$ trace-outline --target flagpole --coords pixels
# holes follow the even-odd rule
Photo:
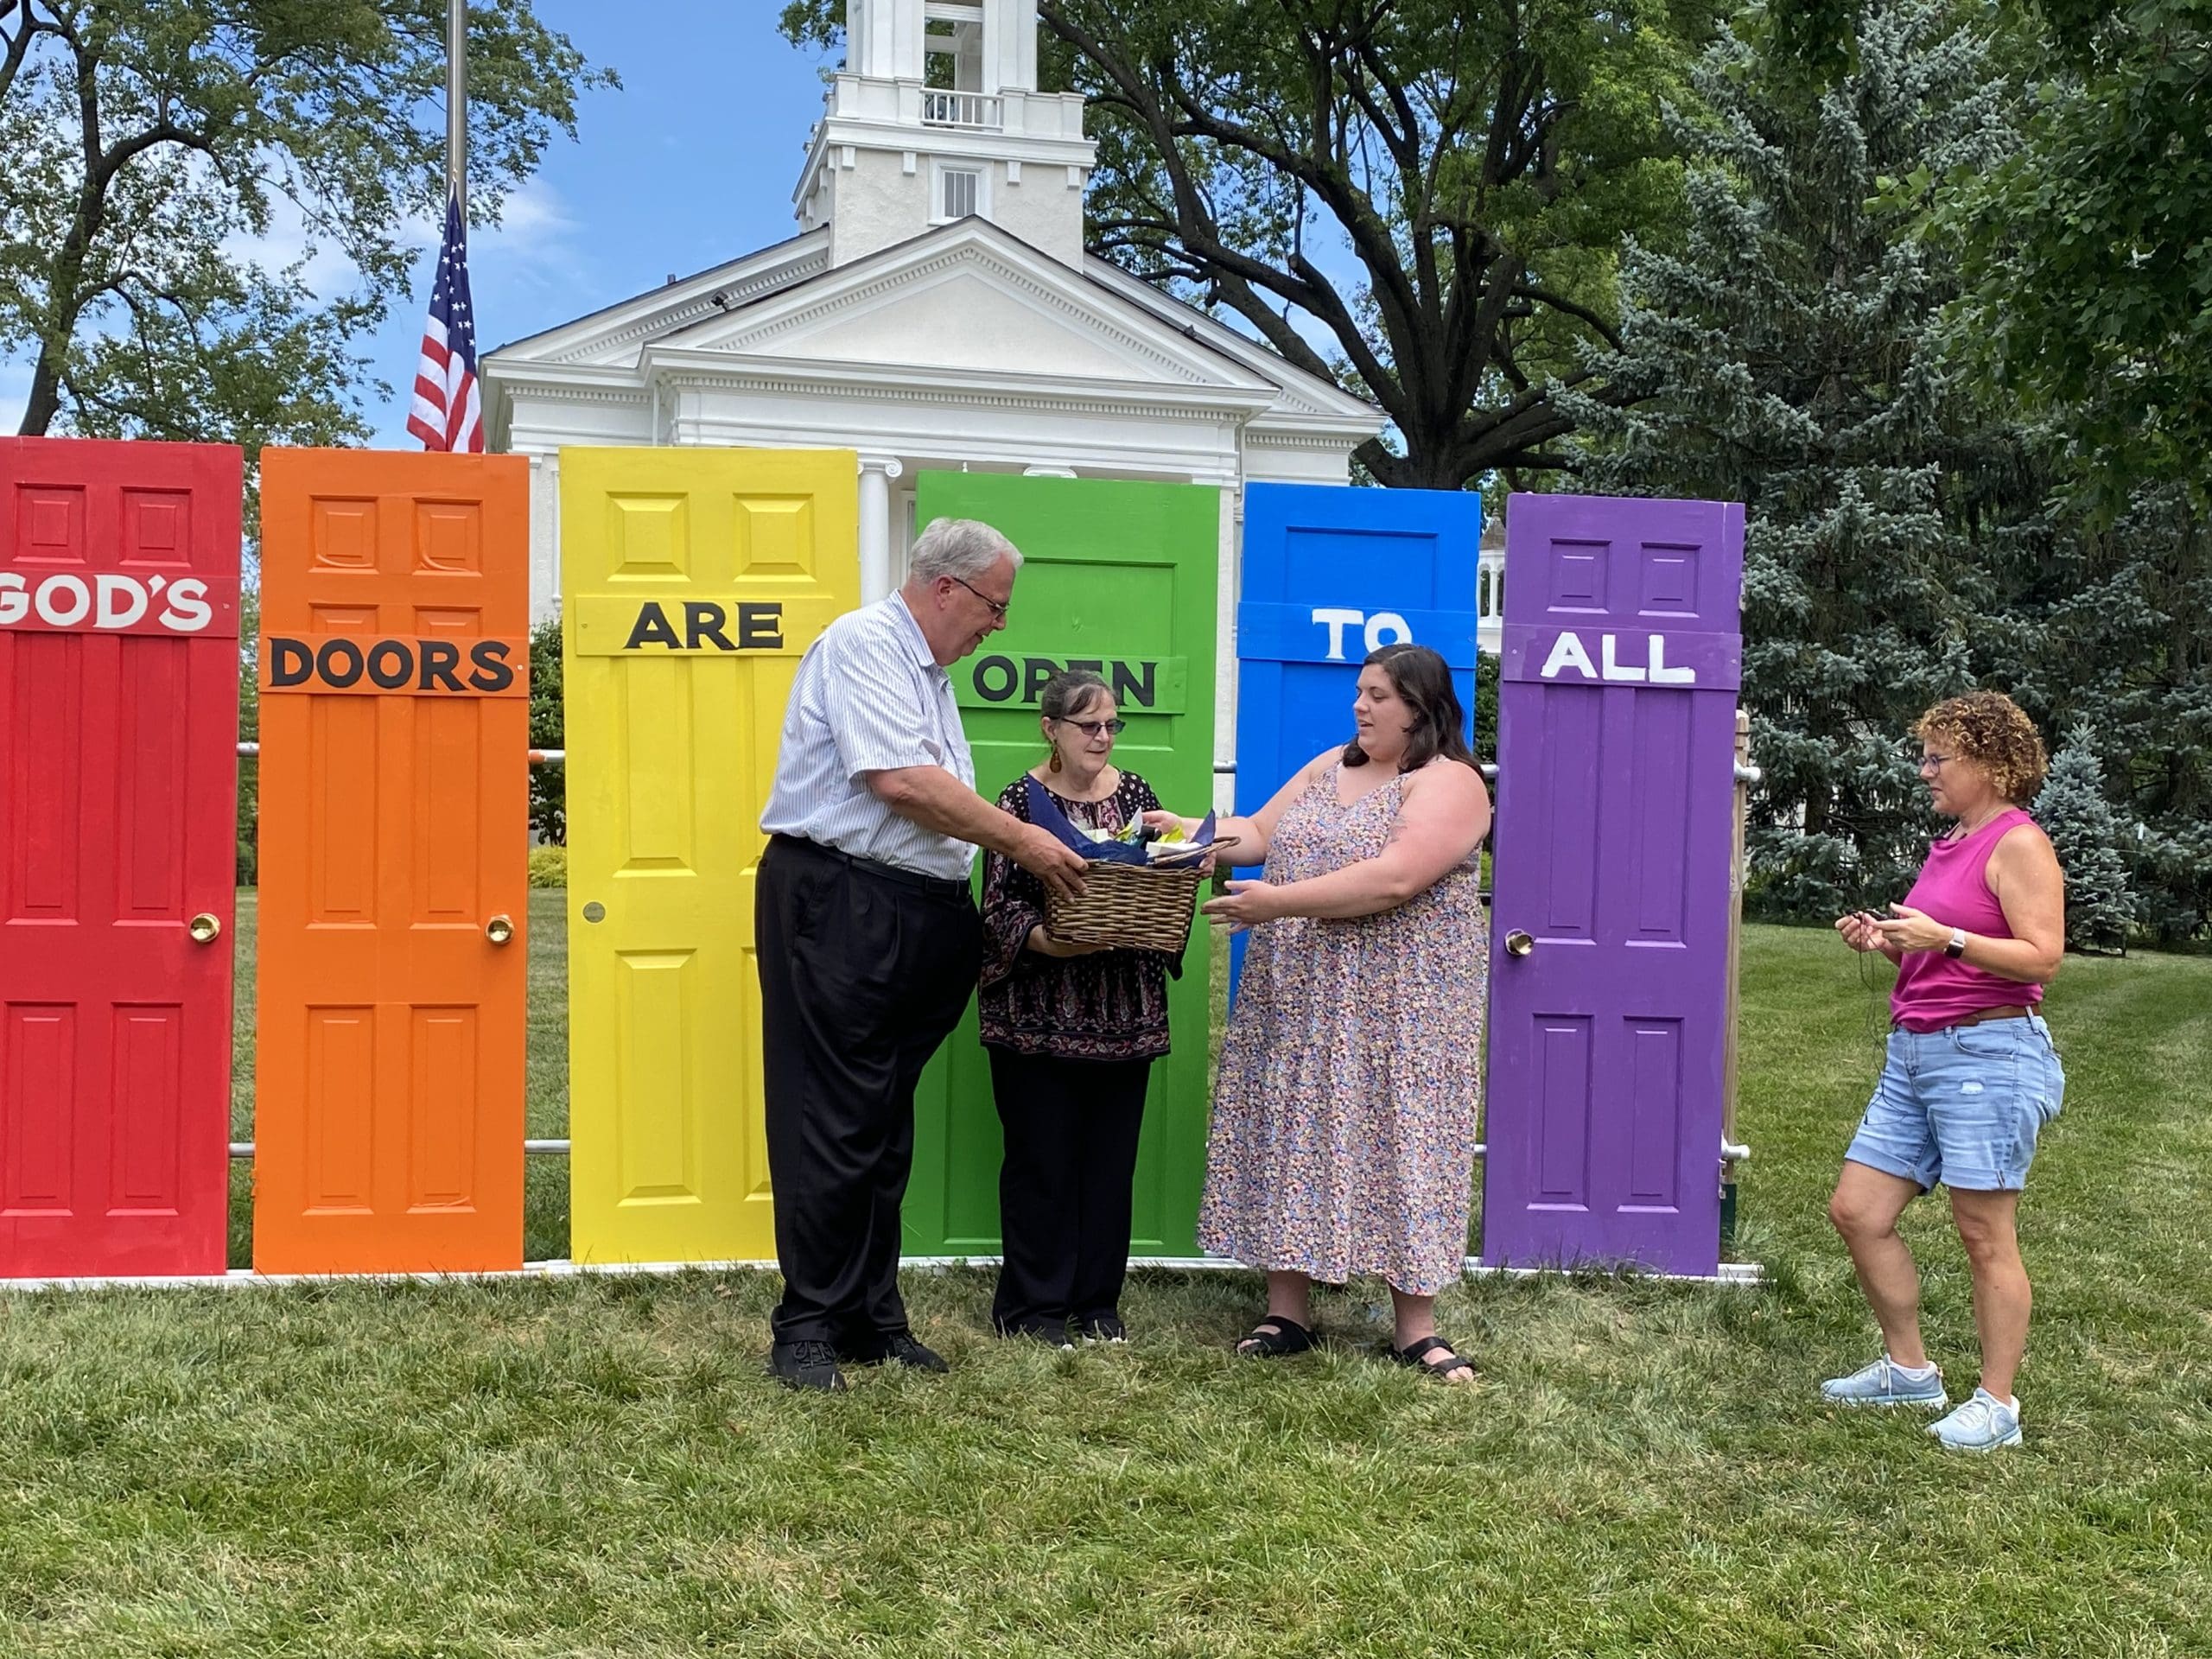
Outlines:
[[[466,0],[448,0],[447,40],[448,74],[447,173],[449,195],[461,202],[464,225],[467,219],[467,111]]]

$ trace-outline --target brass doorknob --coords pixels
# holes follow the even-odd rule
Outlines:
[[[495,945],[505,945],[513,938],[514,925],[511,918],[501,913],[490,918],[486,926],[486,935],[490,943]]]
[[[1514,929],[1507,934],[1504,943],[1507,954],[1516,957],[1525,957],[1532,954],[1536,944],[1533,938],[1527,931]]]
[[[188,937],[196,944],[206,944],[214,942],[221,933],[221,924],[219,918],[213,913],[202,912],[192,918],[188,925]]]

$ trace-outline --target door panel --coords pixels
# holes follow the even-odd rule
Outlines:
[[[1211,803],[1220,495],[1196,486],[925,472],[918,480],[917,522],[944,517],[976,518],[1007,533],[1026,556],[1007,627],[950,671],[983,795],[990,798],[1044,753],[1035,701],[1046,678],[1071,662],[1094,667],[1108,679],[1128,726],[1115,747],[1117,763],[1146,777],[1167,806],[1194,814]],[[973,1002],[918,1089],[915,1166],[905,1207],[905,1248],[914,1255],[993,1254],[999,1249],[998,1174],[1003,1147]],[[1196,925],[1179,980],[1169,982],[1173,1052],[1154,1066],[1135,1187],[1134,1247],[1138,1255],[1192,1255],[1206,1133],[1211,928]]]
[[[265,1271],[331,1273],[486,1270],[520,1265],[524,1117],[528,702],[527,464],[519,458],[270,449],[263,454],[264,598],[255,1266]]]
[[[1631,1261],[1670,1272],[1711,1274],[1718,1267],[1735,701],[1739,680],[1742,508],[1726,504],[1515,495],[1509,503],[1493,942],[1524,931],[1532,947],[1522,957],[1500,948],[1492,971],[1483,1255],[1491,1264]]]
[[[1255,484],[1247,487],[1237,632],[1238,676],[1236,810],[1247,815],[1261,809],[1296,769],[1352,734],[1351,708],[1363,657],[1383,644],[1408,642],[1430,645],[1446,656],[1473,736],[1480,496],[1471,493]],[[1238,981],[1247,938],[1241,932],[1231,939],[1231,995]]]
[[[773,1257],[772,1211],[766,1152],[752,897],[764,838],[757,827],[774,773],[781,725],[798,658],[832,619],[858,604],[857,455],[847,450],[564,449],[561,464],[570,925],[571,1254],[578,1261],[696,1261]]]
[[[219,1273],[225,1265],[238,720],[240,451],[226,446],[0,438],[0,1276]]]

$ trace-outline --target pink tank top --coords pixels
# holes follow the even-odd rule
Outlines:
[[[1999,840],[2014,827],[2034,822],[2027,812],[2012,808],[1962,839],[1936,841],[1905,902],[1947,926],[1998,939],[2014,937],[1986,879],[1986,865]],[[2044,987],[2006,979],[1938,950],[1908,952],[1903,958],[1891,998],[1892,1019],[1909,1032],[1940,1030],[1983,1009],[2010,1006],[2036,1007],[2043,999]]]

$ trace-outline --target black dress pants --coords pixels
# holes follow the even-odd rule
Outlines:
[[[980,973],[982,926],[966,884],[915,876],[857,861],[804,841],[774,837],[762,857],[755,893],[755,939],[762,999],[766,1145],[773,1195],[777,1249],[786,1291],[771,1321],[777,1343],[824,1339],[857,1354],[880,1351],[882,1339],[908,1329],[896,1276],[901,1243],[901,1206],[913,1156],[913,1095],[919,1073],[963,1014]]]
[[[994,1305],[994,1324],[1002,1332],[1035,1333],[1058,1341],[1068,1320],[1116,1314],[1131,1246],[1132,1188],[1151,1059],[1096,1061],[1025,1055],[995,1047],[988,1050],[995,1103],[1005,1135],[1001,1192],[1003,1262]]]

